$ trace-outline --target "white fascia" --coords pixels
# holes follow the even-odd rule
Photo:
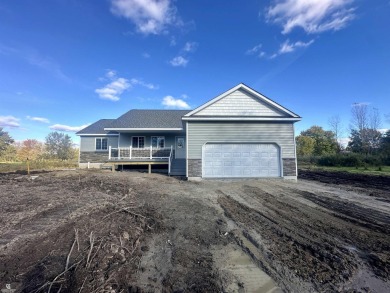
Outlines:
[[[182,120],[187,121],[292,121],[296,122],[301,120],[301,118],[281,118],[269,117],[271,118],[263,117],[202,117],[196,116],[198,117],[182,117]]]
[[[183,131],[183,128],[104,128],[104,130],[111,131]]]
[[[120,134],[75,134],[78,136],[117,136]]]

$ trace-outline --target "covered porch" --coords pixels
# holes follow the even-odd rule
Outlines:
[[[185,174],[185,164],[183,164],[186,154],[185,135],[182,131],[154,130],[123,131],[119,132],[118,145],[109,147],[108,152],[108,163],[109,163],[115,166],[147,165],[149,173],[152,171],[152,166],[155,165],[158,169],[157,165],[161,166],[165,165],[167,166],[168,174],[181,175]]]
[[[131,145],[128,147],[115,147],[109,146],[108,159],[104,165],[111,168],[112,172],[120,167],[129,166],[139,167],[138,166],[148,166],[148,173],[152,173],[152,165],[157,167],[166,165],[168,171],[168,175],[185,175],[185,158],[177,157],[175,155],[175,147],[171,145],[170,147],[154,147],[152,146],[140,148],[135,148]]]

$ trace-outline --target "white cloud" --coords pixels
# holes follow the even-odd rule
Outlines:
[[[50,123],[49,119],[41,117],[34,117],[28,116],[26,117],[28,120],[44,123]]]
[[[256,54],[258,51],[259,53],[262,47],[262,44],[259,44],[257,45],[252,48],[247,50],[246,53],[246,54],[251,55]]]
[[[137,78],[132,78],[130,81],[132,85],[140,85],[149,89],[153,90],[158,89],[158,86],[151,84],[152,83],[147,83],[141,80],[135,79]]]
[[[354,12],[354,8],[350,8],[350,4],[354,2],[354,0],[276,0],[274,5],[267,8],[267,20],[276,23],[281,24],[283,28],[282,33],[285,34],[290,33],[295,27],[300,27],[308,33],[319,33],[330,30],[339,30],[343,28],[355,17]]]
[[[106,78],[99,78],[103,81],[111,80],[107,85],[102,88],[96,89],[95,91],[99,96],[100,98],[109,100],[116,101],[120,100],[120,95],[126,90],[133,87],[133,86],[138,85],[145,87],[152,90],[158,89],[158,86],[154,85],[155,84],[145,82],[139,79],[133,78],[131,80],[121,77],[117,77],[117,74],[115,70],[109,70],[106,74]]]
[[[198,45],[198,43],[194,42],[186,42],[183,48],[183,51],[186,52],[193,52],[197,49]]]
[[[170,40],[170,45],[171,47],[176,46],[177,42],[176,43],[176,39],[173,35]]]
[[[148,59],[152,56],[148,53],[146,52],[145,51],[142,55],[143,58]]]
[[[268,58],[272,59],[277,57],[283,54],[291,53],[295,51],[296,49],[300,48],[304,48],[309,46],[315,41],[313,40],[308,41],[310,42],[306,42],[298,41],[294,43],[290,43],[289,40],[286,40],[285,42],[281,44],[279,50],[275,53],[273,54]]]
[[[49,128],[56,131],[74,132],[75,132],[79,131],[84,128],[90,125],[91,124],[87,124],[79,126],[71,126],[59,124],[53,124],[55,125],[51,125]]]
[[[298,48],[302,48],[310,46],[314,41],[315,40],[309,40],[311,41],[307,42],[298,41],[294,43],[289,43],[289,40],[286,40],[283,44],[282,43],[278,52],[279,55],[282,54],[290,53],[294,51]]]
[[[111,12],[116,15],[124,17],[132,21],[136,25],[137,31],[145,35],[152,34],[160,34],[166,31],[167,27],[171,25],[178,25],[180,21],[178,16],[176,7],[172,5],[172,0],[111,0]]]
[[[115,75],[117,74],[115,70],[108,70],[106,74],[106,77],[111,79],[117,76]]]
[[[307,42],[298,41],[294,43],[295,42],[291,43],[289,42],[291,41],[287,40],[285,42],[281,44],[277,52],[276,52],[272,54],[267,54],[266,52],[262,51],[261,50],[261,44],[254,47],[246,52],[246,54],[252,55],[256,54],[259,58],[266,58],[273,59],[283,54],[291,53],[298,49],[299,48],[304,48],[309,46],[314,43],[314,39]]]
[[[349,142],[350,142],[350,138],[349,137],[345,137],[343,138],[339,138],[338,141],[344,148],[347,147]]]
[[[71,80],[62,70],[60,66],[56,61],[49,57],[41,56],[35,53],[33,53],[25,57],[26,59],[31,65],[36,66],[52,74],[58,78],[63,80],[67,82],[70,82]]]
[[[176,56],[178,57],[173,58],[170,62],[171,65],[175,67],[179,67],[180,66],[185,67],[187,65],[188,61],[188,60],[181,56]]]
[[[248,55],[256,55],[261,58],[266,56],[266,53],[260,49],[262,49],[262,44],[259,44],[257,45],[252,48],[247,50],[246,53]]]
[[[190,109],[190,107],[186,102],[181,99],[175,99],[175,98],[171,96],[167,96],[163,98],[162,105],[163,105],[167,108],[185,109]]]
[[[18,122],[21,120],[13,116],[8,115],[10,116],[0,116],[0,127],[5,127],[16,128],[20,126],[20,123]]]
[[[131,86],[127,79],[123,78],[117,78],[112,81],[112,82],[108,84],[104,87],[99,89],[94,90],[99,96],[100,98],[109,100],[113,101],[117,101],[120,99],[120,95],[127,89]]]

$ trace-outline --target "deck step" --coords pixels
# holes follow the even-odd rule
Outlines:
[[[170,175],[177,176],[182,176],[186,175],[186,160],[184,159],[173,159],[171,163],[171,170]]]

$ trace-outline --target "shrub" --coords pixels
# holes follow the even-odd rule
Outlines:
[[[343,166],[344,167],[358,167],[362,166],[363,160],[362,161],[362,156],[358,154],[334,154],[336,155],[331,155],[323,156],[318,159],[318,165],[322,166],[337,167]]]

